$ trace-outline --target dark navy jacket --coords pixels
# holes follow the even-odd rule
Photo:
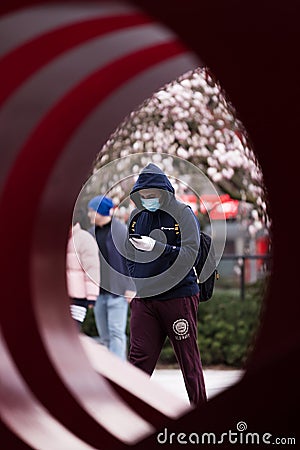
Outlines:
[[[131,191],[130,196],[137,207],[132,213],[128,223],[129,234],[136,233],[152,237],[156,242],[153,251],[145,252],[136,249],[129,243],[127,247],[127,262],[130,273],[135,283],[138,297],[163,299],[167,299],[194,295],[199,292],[194,266],[199,256],[200,230],[199,223],[190,207],[176,200],[174,194],[174,189],[166,175],[155,164],[149,164],[141,173]],[[143,208],[140,199],[139,190],[150,188],[156,188],[162,190],[162,196],[160,200],[161,205],[159,211],[151,212]]]
[[[99,280],[102,287],[107,289],[107,285],[111,288],[110,293],[116,296],[123,296],[126,290],[135,290],[135,286],[130,276],[125,257],[126,256],[125,243],[127,239],[127,233],[126,226],[117,219],[113,218],[112,221],[111,229],[108,234],[106,242],[106,246],[109,260],[107,265],[102,259],[101,263],[106,265],[104,269],[102,266],[102,270],[105,274],[105,279]],[[97,226],[89,228],[89,231],[97,241]]]

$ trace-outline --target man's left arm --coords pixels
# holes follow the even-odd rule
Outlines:
[[[179,258],[178,263],[183,265],[187,264],[191,265],[191,261],[196,262],[199,257],[200,239],[200,225],[198,220],[189,206],[186,206],[183,210],[179,221],[179,225],[181,236],[181,246],[175,245],[174,246],[156,241],[154,246],[161,250],[163,246],[164,247],[162,255],[165,256],[171,256]]]

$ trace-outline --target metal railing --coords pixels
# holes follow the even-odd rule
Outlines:
[[[245,300],[245,285],[246,287],[245,278],[245,261],[248,260],[269,260],[273,257],[272,256],[271,254],[245,254],[241,255],[229,254],[225,254],[227,255],[223,255],[220,261],[229,260],[234,260],[238,261],[238,263],[240,270],[240,296],[241,300]]]

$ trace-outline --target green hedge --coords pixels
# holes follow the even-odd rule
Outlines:
[[[260,322],[261,308],[266,282],[261,281],[253,285],[247,286],[245,300],[241,301],[239,290],[230,289],[222,290],[216,289],[211,300],[204,303],[200,303],[198,311],[198,339],[202,362],[204,366],[217,365],[222,365],[242,368],[253,347],[255,336]],[[158,362],[162,365],[167,364],[173,364],[177,362],[170,343],[167,339]]]
[[[222,365],[242,368],[253,346],[256,333],[260,320],[261,306],[267,281],[260,281],[253,285],[246,286],[246,293],[244,301],[240,299],[240,293],[238,289],[216,289],[211,300],[204,303],[200,303],[198,313],[198,338],[203,366],[218,365]],[[169,340],[167,339],[160,356],[158,363],[160,365],[171,365],[176,364],[176,359]],[[83,331],[90,336],[98,336],[95,324],[93,310],[89,308],[83,327]],[[128,317],[127,332],[129,336],[129,323],[130,317]]]
[[[87,314],[82,326],[82,331],[89,336],[94,337],[98,336],[97,328],[96,327],[93,308],[89,308],[87,311]]]

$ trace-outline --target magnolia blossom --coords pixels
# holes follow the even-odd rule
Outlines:
[[[231,179],[232,178],[234,174],[234,170],[231,168],[223,168],[221,172],[224,177],[228,179]]]
[[[217,172],[217,168],[215,167],[209,167],[207,170],[207,174],[211,179]]]
[[[268,223],[265,191],[261,169],[243,126],[237,117],[236,111],[226,97],[218,82],[214,80],[206,68],[200,68],[188,72],[172,82],[165,85],[142,104],[139,108],[128,115],[100,150],[94,167],[95,171],[109,162],[123,156],[133,155],[137,153],[157,152],[158,156],[163,153],[187,159],[203,170],[206,174],[217,186],[219,191],[229,193],[231,197],[252,203],[256,208],[258,216],[255,221],[262,219]],[[124,174],[128,172],[135,173],[142,169],[141,159],[134,168],[124,167]],[[170,172],[172,163],[168,161],[167,165]],[[98,181],[104,186],[106,181],[102,179]]]

